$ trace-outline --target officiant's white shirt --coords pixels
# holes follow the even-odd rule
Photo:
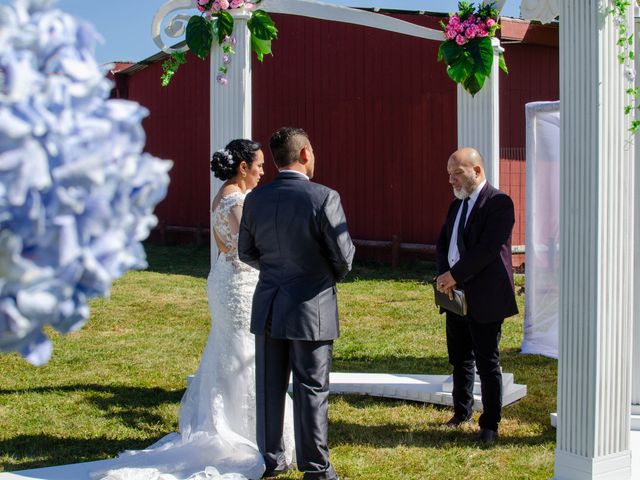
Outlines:
[[[450,269],[460,260],[460,254],[457,245],[457,235],[463,204],[461,201],[456,217],[453,228],[452,236],[450,242],[448,252],[448,260]],[[478,197],[480,192],[487,182],[485,178],[468,197],[468,206],[466,216],[467,217],[463,220],[465,225]]]

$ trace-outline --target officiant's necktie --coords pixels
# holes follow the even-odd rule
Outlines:
[[[467,217],[468,205],[468,198],[463,200],[461,213],[458,225],[457,234],[457,245],[460,257],[462,257],[466,252],[466,248],[463,237]]]

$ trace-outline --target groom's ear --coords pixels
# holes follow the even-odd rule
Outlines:
[[[300,150],[299,157],[299,162],[304,165],[308,162],[310,157],[309,152],[310,154],[308,145],[306,145]]]

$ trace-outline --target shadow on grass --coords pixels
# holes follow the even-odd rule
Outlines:
[[[183,390],[175,391],[158,388],[135,387],[120,385],[78,384],[24,389],[0,389],[0,395],[79,393],[83,395],[84,400],[95,405],[104,412],[104,417],[119,418],[119,424],[137,432],[135,438],[81,437],[82,432],[65,432],[65,436],[45,434],[21,435],[0,441],[0,456],[11,459],[0,465],[7,471],[89,461],[111,457],[126,449],[143,449],[156,441],[165,434],[158,434],[158,425],[163,425],[166,421],[163,417],[153,412],[154,408],[166,404],[178,404],[183,394]],[[122,436],[121,432],[113,435]]]
[[[159,273],[191,276],[199,278],[206,278],[210,270],[210,250],[207,245],[201,246],[190,245],[178,246],[161,246],[145,243],[144,246],[147,256],[148,266],[147,271]]]
[[[160,246],[145,242],[144,246],[149,264],[148,271],[159,273],[185,275],[201,278],[206,278],[210,270],[210,251],[208,246],[183,245],[179,246]],[[409,263],[404,263],[394,270],[388,265],[377,262],[367,261],[357,261],[354,265],[352,270],[345,279],[346,283],[363,280],[429,281],[435,274],[436,270],[435,263],[426,261],[420,261]]]
[[[98,437],[91,437],[69,436],[61,437],[57,435],[35,434],[31,435],[21,435],[5,440],[0,440],[0,456],[8,459],[0,464],[0,471],[14,471],[63,465],[100,460],[113,457],[119,452],[129,449],[142,449],[150,445],[159,439],[158,435],[141,438],[112,439],[104,436]]]
[[[164,418],[153,412],[154,408],[164,404],[178,404],[182,397],[184,390],[173,391],[155,387],[136,387],[120,385],[78,384],[74,385],[67,385],[9,390],[0,389],[0,395],[25,394],[36,394],[81,393],[85,401],[94,404],[109,417],[119,417],[121,425],[140,431],[152,430],[152,427],[164,422]]]
[[[331,437],[334,442],[355,445],[369,445],[379,448],[393,448],[401,446],[441,448],[479,446],[486,449],[494,447],[480,445],[478,441],[479,427],[477,423],[458,428],[451,428],[443,425],[442,420],[438,417],[415,422],[412,426],[398,422],[388,422],[382,425],[365,425],[342,421],[331,421]],[[499,440],[495,445],[497,447],[510,445],[520,447],[541,445],[555,442],[555,430],[548,422],[540,421],[525,420],[513,416],[508,407],[502,412],[505,417],[517,420],[518,425],[533,424],[538,426],[539,434],[531,435],[517,435],[501,432]],[[341,395],[341,399],[352,408],[359,409],[369,409],[373,404],[378,405],[420,404],[412,401],[387,399],[369,396],[349,395]],[[452,407],[439,405],[430,405],[433,409],[445,411],[447,419]]]
[[[342,282],[347,283],[365,280],[385,280],[429,282],[436,273],[436,266],[434,262],[424,261],[418,261],[410,263],[404,263],[394,269],[388,265],[377,262],[367,261],[358,261],[354,263],[352,270]]]

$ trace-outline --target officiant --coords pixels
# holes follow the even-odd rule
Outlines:
[[[484,160],[478,151],[468,147],[455,151],[448,160],[447,170],[455,198],[450,206],[437,243],[437,266],[439,275],[436,280],[436,289],[452,298],[454,289],[463,290],[468,311],[462,316],[446,310],[446,333],[449,362],[453,367],[453,398],[454,414],[446,424],[453,428],[472,421],[473,391],[476,366],[480,377],[483,412],[479,419],[479,441],[489,445],[497,440],[502,404],[502,380],[499,349],[503,319],[518,313],[515,297],[511,253],[511,236],[515,221],[514,206],[510,197],[489,184],[485,177]]]

